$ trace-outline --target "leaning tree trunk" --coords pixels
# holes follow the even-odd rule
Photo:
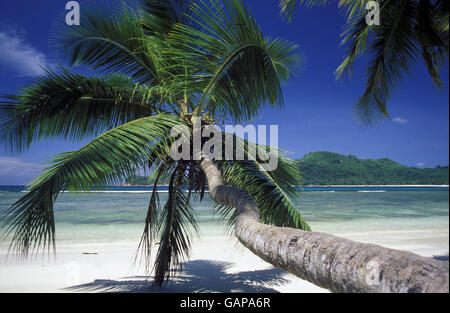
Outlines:
[[[258,207],[250,195],[246,192],[238,188],[225,186],[220,172],[213,162],[203,157],[201,167],[207,177],[210,194],[213,200],[222,204],[232,206],[237,209],[238,215],[235,226],[235,233],[240,242],[258,256],[276,267],[287,271],[301,278],[334,292],[449,292],[449,268],[448,263],[420,256],[409,252],[385,248],[377,245],[360,243],[319,232],[309,232],[291,228],[270,226],[260,223]]]

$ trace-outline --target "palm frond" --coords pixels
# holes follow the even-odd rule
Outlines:
[[[283,102],[280,80],[285,78],[295,71],[300,59],[296,52],[297,47],[284,41],[265,38],[253,17],[240,0],[226,0],[223,5],[216,0],[192,2],[192,13],[191,18],[196,27],[191,27],[184,25],[176,25],[174,30],[170,35],[171,41],[180,45],[190,74],[196,75],[198,86],[201,86],[201,97],[196,111],[200,114],[203,110],[220,119],[225,116],[230,116],[237,121],[250,120],[266,102],[274,106],[280,106]]]
[[[198,230],[194,215],[186,194],[182,189],[185,178],[185,166],[180,164],[173,173],[169,185],[169,196],[166,204],[159,218],[158,230],[160,234],[160,243],[154,266],[155,274],[155,282],[159,287],[173,274],[175,270],[180,268],[182,260],[188,258],[190,250],[192,233]]]
[[[367,72],[367,78],[366,89],[363,95],[359,100],[355,108],[356,113],[359,120],[366,123],[371,123],[380,115],[388,117],[386,104],[390,94],[391,90],[397,87],[402,77],[403,73],[408,72],[412,64],[416,61],[417,47],[415,40],[414,27],[413,21],[415,17],[415,3],[410,0],[403,0],[399,1],[391,1],[387,6],[383,8],[383,23],[375,28],[376,37],[371,44],[370,49],[372,56]]]
[[[435,5],[434,16],[433,15],[434,21],[435,26],[436,24],[436,29],[441,32],[444,33],[447,39],[447,44],[448,42],[449,24],[449,17],[450,5],[449,1],[445,0],[437,0]]]
[[[282,169],[283,165],[280,166],[277,174],[269,174],[263,171],[254,162],[248,161],[221,162],[222,174],[227,185],[228,184],[246,190],[255,200],[260,210],[260,218],[265,223],[277,226],[298,228],[310,231],[311,229],[300,213],[295,207],[292,201],[300,195],[293,185],[283,184],[289,181],[295,180],[293,173],[287,173]],[[236,211],[231,207],[218,204],[214,204],[217,210],[228,222],[228,226],[233,226],[236,218]]]
[[[345,58],[335,72],[338,80],[346,70],[351,76],[354,61],[368,50],[372,57],[367,70],[367,78],[366,89],[355,108],[357,118],[364,123],[370,123],[378,120],[379,116],[389,117],[386,105],[392,90],[397,87],[404,73],[408,71],[418,56],[419,46],[422,51],[421,55],[433,81],[438,89],[442,89],[443,85],[440,75],[440,69],[447,63],[449,50],[448,39],[449,2],[445,0],[419,0],[415,1],[387,0],[379,1],[380,7],[381,25],[375,25],[369,26],[366,21],[367,5],[370,0],[339,0],[339,6],[348,18],[343,34],[342,44],[348,44]],[[280,0],[280,6],[283,12],[290,20],[297,5],[304,5],[308,7],[327,4],[327,0]]]
[[[10,239],[9,251],[15,251],[19,257],[26,258],[30,252],[36,252],[40,249],[44,250],[46,249],[56,251],[55,240],[55,220],[53,210],[53,206],[60,188],[53,179],[29,190],[23,197],[18,200],[1,216],[0,233],[0,240]]]
[[[342,35],[344,37],[341,43],[342,45],[349,44],[346,52],[346,56],[344,60],[340,65],[335,72],[337,78],[340,79],[345,71],[348,71],[350,77],[353,71],[353,65],[356,59],[364,53],[367,49],[367,42],[369,38],[370,33],[373,28],[366,23],[365,18],[358,17],[351,20],[346,24],[345,29]]]
[[[296,8],[299,5],[303,5],[307,7],[311,7],[316,6],[328,4],[329,0],[280,0],[279,5],[281,10],[281,14],[287,18],[289,22],[291,22]]]
[[[140,254],[140,261],[144,260],[146,273],[150,271],[150,263],[152,244],[157,234],[156,231],[157,219],[158,213],[161,209],[157,187],[165,168],[162,164],[154,173],[156,177],[154,181],[153,188],[149,204],[146,217],[144,230],[137,250],[134,259],[134,264],[136,264]]]
[[[368,26],[365,20],[364,1],[352,1],[341,1],[342,5],[347,6],[349,18],[343,34],[343,44],[349,44],[346,57],[336,71],[337,78],[340,78],[346,70],[351,74],[354,60],[368,50],[372,57],[367,72],[366,90],[355,107],[357,118],[364,123],[370,123],[378,120],[380,116],[389,117],[386,107],[391,91],[399,85],[404,73],[407,73],[420,55],[419,50],[432,79],[437,88],[441,89],[443,85],[440,75],[440,70],[448,58],[448,29],[445,33],[446,20],[448,25],[448,13],[441,14],[441,1],[432,2],[428,0],[411,1],[400,1],[388,0],[382,1],[380,9],[381,25]]]
[[[144,0],[142,4],[144,10],[147,14],[144,19],[147,25],[152,25],[152,27],[148,29],[151,31],[157,31],[161,33],[168,33],[173,25],[177,23],[181,23],[184,24],[188,23],[187,15],[189,12],[190,4],[192,0],[175,0],[171,1],[163,0]]]
[[[439,89],[443,89],[443,83],[440,76],[440,69],[445,63],[448,56],[448,49],[449,45],[448,40],[448,9],[447,12],[447,17],[439,16],[439,7],[435,7],[430,0],[420,0],[418,4],[417,15],[416,35],[421,47],[423,59],[435,86]],[[445,19],[447,22],[447,33],[442,26],[442,23],[445,23]],[[441,24],[438,23],[442,21]]]
[[[362,15],[365,15],[367,11],[366,8],[367,5],[370,0],[339,0],[339,6],[343,12],[344,14],[348,16],[348,20],[350,20]],[[389,0],[383,0],[379,1],[376,2],[378,2],[382,5],[386,4],[385,3],[391,1]]]
[[[238,149],[244,149],[244,160],[222,161],[217,161],[223,177],[226,184],[240,188],[248,192],[254,199],[260,211],[260,217],[262,222],[278,226],[283,226],[303,229],[310,231],[310,227],[296,208],[292,201],[298,198],[300,194],[296,187],[301,184],[301,175],[295,162],[286,157],[281,151],[263,145],[259,145],[249,142],[231,134],[226,134],[223,136],[233,136],[235,145],[235,155]],[[236,215],[234,208],[215,203],[215,207],[224,219],[228,219],[228,226],[233,226],[235,221]],[[264,151],[268,155],[265,155],[266,162],[269,157],[278,159],[278,164],[276,169],[272,171],[266,170],[263,165],[264,161],[260,159],[260,153]],[[258,151],[256,156],[249,153],[249,150]]]
[[[29,192],[10,207],[2,219],[1,238],[5,238],[12,234],[11,244],[10,248],[16,251],[22,256],[27,256],[30,251],[54,244],[54,234],[55,228],[53,216],[53,204],[61,190],[91,190],[97,187],[111,185],[122,181],[127,177],[135,173],[137,169],[145,167],[155,144],[160,138],[169,137],[171,128],[182,121],[175,116],[167,114],[159,114],[154,116],[138,119],[115,128],[101,135],[77,151],[63,153],[53,158],[52,163],[28,188]]]
[[[350,0],[342,4],[347,7],[349,11],[348,13],[349,17],[342,34],[343,40],[341,41],[341,45],[349,45],[346,51],[346,57],[335,72],[338,79],[340,79],[345,71],[347,71],[351,77],[353,70],[353,65],[356,59],[366,52],[368,47],[369,38],[374,35],[374,29],[379,26],[369,25],[366,21],[365,14],[362,13],[364,5],[368,1],[354,1]],[[380,7],[380,16],[384,16],[384,9],[389,6],[390,2],[395,0],[385,0]],[[354,13],[358,11],[358,14]]]
[[[292,44],[291,42],[277,38],[265,37],[266,46],[267,50],[278,77],[282,82],[286,82],[294,76],[305,67],[306,63],[306,57],[305,55],[298,45]]]
[[[84,4],[79,27],[73,27],[68,25],[62,20],[57,23],[51,37],[52,44],[61,54],[69,59],[71,65],[87,64],[93,69],[99,69],[108,73],[120,72],[142,83],[150,83],[158,80],[158,59],[155,54],[159,51],[158,47],[143,44],[142,39],[146,37],[137,8],[130,6],[118,1],[108,2],[104,1],[95,5]]]
[[[62,68],[62,72],[58,74],[52,71],[48,71],[46,76],[36,78],[33,84],[21,90],[19,94],[5,97],[4,101],[0,102],[0,129],[6,148],[19,153],[25,148],[29,147],[31,143],[50,138],[67,139],[75,141],[90,136],[96,136],[105,131],[132,120],[154,114],[163,109],[165,99],[159,88],[153,88],[133,82],[131,79],[119,74],[106,77],[85,77]]]

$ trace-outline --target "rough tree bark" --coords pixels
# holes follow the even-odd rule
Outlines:
[[[448,263],[420,256],[409,252],[385,248],[377,245],[360,243],[319,232],[308,232],[291,228],[270,226],[260,223],[258,207],[250,195],[239,188],[225,186],[220,172],[213,162],[206,158],[202,158],[201,167],[207,177],[210,194],[214,201],[237,208],[238,214],[235,226],[235,233],[240,242],[258,256],[276,267],[287,271],[301,278],[334,292],[449,292],[449,268]]]

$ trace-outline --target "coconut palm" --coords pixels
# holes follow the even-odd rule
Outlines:
[[[60,138],[74,140],[98,136],[80,149],[55,156],[49,167],[28,188],[29,192],[10,207],[3,218],[2,234],[11,239],[11,248],[23,257],[41,248],[54,249],[55,243],[54,203],[61,190],[90,190],[122,181],[142,169],[153,170],[154,183],[137,257],[143,256],[147,268],[155,270],[155,282],[161,286],[188,255],[192,237],[197,227],[190,203],[191,196],[197,194],[201,199],[207,187],[220,212],[229,219],[240,242],[261,258],[278,267],[332,291],[448,291],[448,264],[405,252],[354,242],[327,234],[313,232],[289,199],[298,194],[293,185],[297,185],[300,176],[295,164],[278,151],[262,145],[263,157],[250,153],[252,144],[225,132],[222,137],[233,137],[232,154],[243,151],[245,157],[242,161],[215,159],[189,144],[189,158],[176,161],[170,156],[175,138],[170,135],[180,125],[189,130],[176,138],[189,143],[194,136],[199,117],[201,127],[219,125],[223,121],[249,121],[260,111],[263,104],[278,106],[282,104],[281,82],[288,79],[301,62],[296,46],[281,40],[264,37],[252,16],[240,0],[176,1],[148,1],[139,5],[84,10],[81,25],[75,28],[61,26],[52,37],[56,47],[68,56],[72,64],[87,64],[92,68],[106,72],[104,77],[85,77],[63,68],[59,74],[51,71],[18,94],[8,97],[1,106],[1,129],[7,145],[12,151],[19,152],[41,139]],[[167,178],[169,182],[169,195],[164,207],[160,205],[157,192],[158,182]],[[266,172],[263,163],[265,153],[278,157],[278,169]],[[153,268],[148,260],[156,237],[160,243]],[[367,264],[375,264],[378,277]]]
[[[358,118],[364,122],[372,122],[381,116],[388,117],[387,102],[393,90],[398,87],[404,75],[408,73],[418,60],[422,59],[434,84],[439,91],[443,88],[440,71],[448,59],[449,45],[449,0],[386,0],[380,1],[380,25],[369,25],[366,21],[366,6],[369,0],[340,0],[339,4],[348,16],[348,20],[344,30],[342,44],[347,46],[346,57],[336,71],[337,78],[341,78],[345,71],[352,75],[352,68],[356,59],[365,53],[370,54],[370,60],[366,72],[366,88],[355,107]],[[307,6],[324,5],[330,2],[326,0],[280,0],[281,12],[291,20],[295,9],[298,4]]]
[[[191,129],[194,118],[201,118],[203,125],[216,125],[220,121],[246,122],[253,118],[265,104],[282,106],[281,82],[288,79],[303,61],[297,46],[279,39],[264,37],[251,14],[239,0],[209,0],[204,2],[176,1],[146,1],[127,5],[120,2],[83,8],[81,26],[73,27],[62,24],[57,27],[51,38],[55,48],[69,59],[71,65],[85,64],[102,73],[100,77],[87,77],[61,67],[60,71],[49,71],[18,94],[7,97],[1,106],[1,130],[7,147],[14,152],[20,152],[39,140],[57,138],[75,141],[94,136],[93,140],[78,150],[60,154],[53,158],[49,167],[27,187],[29,192],[10,207],[3,219],[2,233],[11,236],[11,248],[23,256],[37,249],[55,247],[55,226],[53,206],[61,190],[90,190],[117,183],[143,169],[153,172],[154,184],[137,257],[143,256],[147,269],[155,271],[155,282],[160,286],[189,254],[192,237],[198,228],[190,202],[192,193],[203,197],[207,182],[199,162],[192,158],[175,161],[170,157],[170,149],[175,139],[170,136],[173,127],[183,125]],[[250,158],[247,152],[243,161],[215,161],[226,181],[235,183],[254,197],[260,208],[262,221],[274,225],[310,229],[290,199],[298,194],[293,186],[299,184],[299,173],[294,163],[277,151],[279,165],[276,171],[270,172],[264,170],[258,158]],[[160,206],[157,186],[164,178],[169,180],[168,201]],[[236,215],[229,206],[218,204],[218,210],[233,223]],[[149,262],[152,245],[156,238],[160,244],[153,269]]]

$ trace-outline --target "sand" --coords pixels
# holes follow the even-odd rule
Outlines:
[[[5,253],[0,254],[2,262],[0,269],[0,292],[259,292],[327,292],[327,291],[283,271],[277,269],[260,259],[234,240],[224,237],[209,237],[205,239],[196,241],[192,250],[191,259],[183,264],[183,270],[173,277],[173,280],[162,288],[154,287],[145,274],[145,269],[141,266],[132,267],[132,262],[136,247],[136,243],[76,245],[59,247],[56,259],[41,256],[37,259],[23,263],[9,257],[5,263]]]
[[[5,251],[0,252],[0,292],[174,292],[246,292],[319,293],[327,291],[284,271],[275,268],[251,253],[233,238],[224,236],[198,238],[194,243],[190,260],[185,263],[182,271],[178,272],[171,282],[162,288],[153,287],[142,266],[131,267],[137,243],[133,242],[58,245],[57,259],[41,256],[25,263],[19,262],[11,255],[6,259]],[[420,233],[405,232],[343,233],[339,235],[355,240],[380,244],[393,248],[407,250],[426,256],[440,256],[440,259],[448,260],[448,228]]]

